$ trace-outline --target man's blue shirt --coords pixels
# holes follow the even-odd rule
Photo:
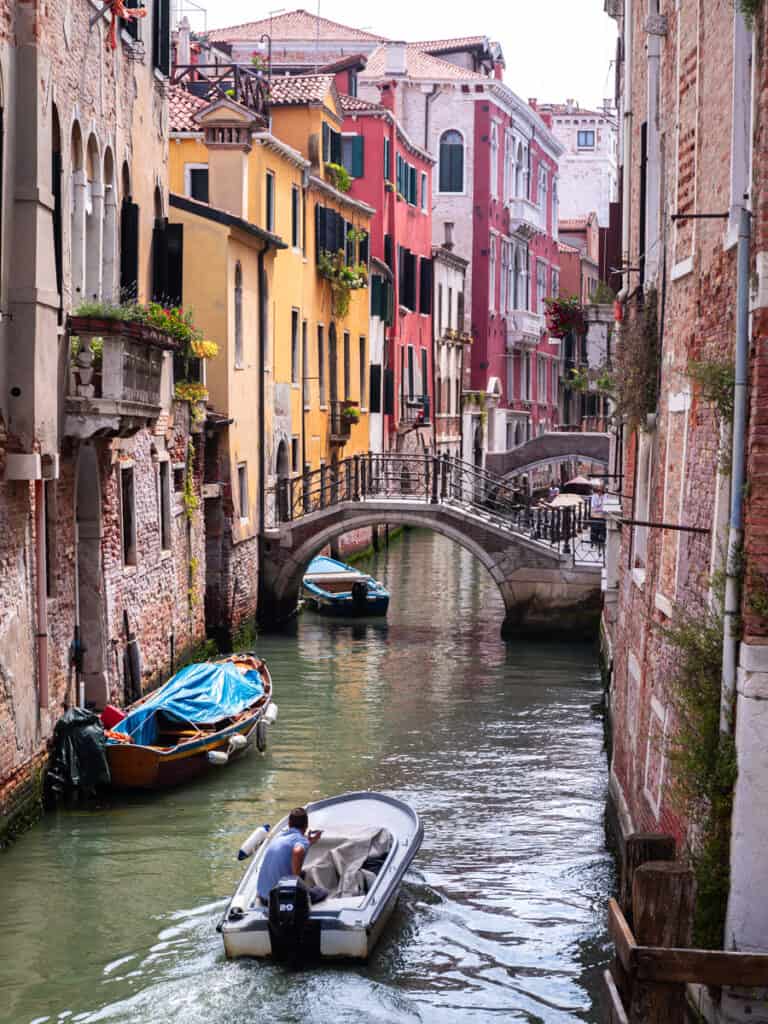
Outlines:
[[[284,877],[293,877],[292,864],[292,853],[295,846],[301,844],[306,852],[310,845],[309,838],[296,828],[287,828],[269,844],[259,871],[258,886],[258,895],[264,900],[268,900],[271,889]]]

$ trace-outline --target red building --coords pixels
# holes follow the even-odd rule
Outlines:
[[[377,209],[370,232],[372,322],[371,327],[372,396],[379,382],[380,404],[372,397],[372,416],[380,413],[380,420],[372,422],[372,445],[377,448],[404,450],[420,448],[431,443],[431,425],[434,406],[432,356],[432,298],[433,288],[431,194],[433,158],[409,139],[388,107],[342,94],[345,117],[341,141],[342,161],[352,177],[350,194]]]

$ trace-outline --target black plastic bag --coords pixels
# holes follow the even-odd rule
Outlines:
[[[109,785],[111,780],[106,753],[106,739],[102,722],[96,713],[77,707],[72,707],[60,718],[55,727],[53,741],[53,753],[49,762],[47,786],[51,792],[57,795],[65,795],[74,791],[94,792],[100,786]]]

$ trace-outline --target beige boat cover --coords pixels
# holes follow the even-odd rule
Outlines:
[[[391,848],[392,838],[387,829],[374,826],[342,825],[325,830],[319,841],[308,850],[304,861],[305,883],[310,886],[321,886],[327,890],[330,898],[363,895],[375,879],[376,873],[362,867],[367,858],[383,857]]]

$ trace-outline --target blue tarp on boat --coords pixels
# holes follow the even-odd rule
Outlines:
[[[357,575],[363,575],[356,569],[327,556],[316,556],[310,563],[305,571],[305,575],[316,574],[347,573]]]
[[[256,702],[264,694],[264,682],[259,672],[253,669],[243,673],[231,661],[192,664],[182,669],[140,706],[128,714],[124,720],[115,726],[114,731],[130,735],[138,745],[151,745],[156,740],[158,731],[157,714],[161,710],[165,718],[198,724],[213,723],[221,719],[237,715]]]

